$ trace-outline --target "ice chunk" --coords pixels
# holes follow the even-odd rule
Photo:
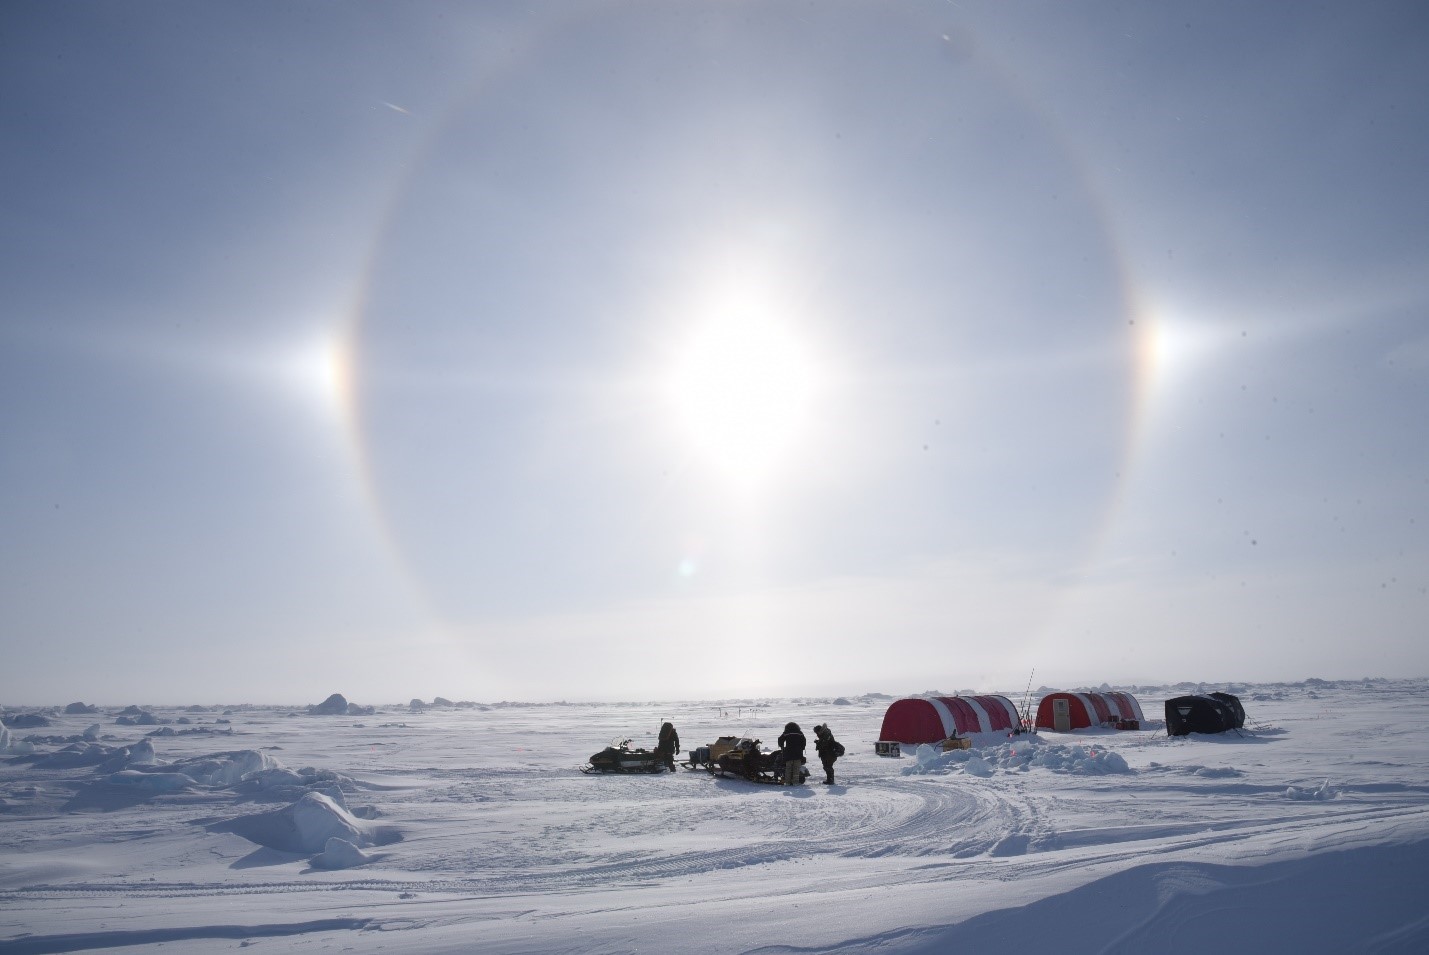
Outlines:
[[[298,853],[316,853],[324,850],[330,838],[338,838],[359,846],[369,845],[370,841],[361,823],[324,794],[309,792],[288,807],[270,812],[254,814],[211,825],[210,831],[233,832],[258,844],[284,851]]]
[[[0,724],[0,755],[27,755],[35,753],[35,746],[30,743],[16,740],[9,729]]]
[[[347,715],[349,708],[349,703],[341,693],[333,693],[323,703],[308,706],[309,713],[316,715]]]
[[[1303,789],[1293,786],[1288,787],[1285,793],[1286,798],[1299,801],[1316,801],[1334,799],[1338,795],[1338,791],[1330,787],[1326,778],[1317,789]]]
[[[962,767],[964,773],[985,778],[993,775],[994,771],[993,767],[984,759],[980,756],[973,756],[966,761]]]
[[[366,840],[357,820],[334,802],[330,796],[316,792],[308,792],[289,808],[299,843],[303,850],[325,847],[328,840],[334,837],[347,840],[355,844],[365,844]]]
[[[185,774],[172,772],[144,772],[136,770],[123,770],[110,775],[106,780],[110,785],[123,787],[132,790],[150,793],[169,792],[196,785],[195,781]]]
[[[186,773],[203,784],[214,786],[225,786],[235,784],[252,774],[280,768],[278,762],[269,756],[254,750],[245,750],[219,753],[177,761],[173,765],[173,769]]]
[[[919,745],[915,755],[915,764],[901,770],[904,775],[961,773],[985,778],[999,772],[1024,772],[1031,768],[1040,768],[1062,773],[1082,775],[1129,774],[1134,772],[1120,754],[1101,747],[1049,744],[1034,736],[1024,736],[1014,741],[993,746],[984,746],[978,750],[955,750],[943,752],[927,744]]]
[[[331,869],[344,869],[368,863],[370,859],[358,846],[345,839],[331,836],[327,841],[322,852],[312,858],[312,864],[318,868]]]

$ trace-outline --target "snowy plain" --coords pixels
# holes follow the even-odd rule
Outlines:
[[[969,752],[909,752],[895,760],[873,753],[888,697],[611,704],[380,705],[363,715],[312,715],[305,706],[134,707],[66,714],[64,707],[7,709],[0,761],[0,953],[107,950],[572,953],[639,952],[946,952],[970,945],[1055,947],[1060,952],[1197,952],[1210,945],[1264,952],[1427,952],[1429,939],[1429,680],[1380,680],[1132,688],[1149,720],[1141,730],[979,736]],[[577,768],[613,737],[649,746],[662,720],[675,722],[685,751],[731,733],[773,741],[786,721],[829,723],[847,749],[834,786],[766,787],[686,769],[654,776],[584,776]],[[1168,739],[1159,720],[1165,698],[1215,688],[1239,694],[1248,714],[1245,731]],[[23,714],[43,714],[49,726],[16,728]]]

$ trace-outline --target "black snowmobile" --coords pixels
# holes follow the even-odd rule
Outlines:
[[[783,779],[784,755],[778,751],[766,752],[760,750],[760,741],[745,738],[739,741],[737,745],[713,759],[712,771],[724,776],[736,777],[750,782],[764,784],[781,784]],[[799,783],[803,784],[808,778],[808,769],[801,768]]]
[[[660,755],[653,751],[642,748],[631,749],[629,738],[613,742],[601,751],[592,755],[587,766],[580,767],[582,772],[588,774],[654,774],[665,771],[666,767]]]

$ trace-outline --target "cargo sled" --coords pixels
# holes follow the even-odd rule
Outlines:
[[[745,738],[730,735],[720,737],[713,743],[688,751],[689,758],[681,764],[691,769],[704,769],[711,772],[717,771],[717,759],[736,748]],[[754,739],[753,743],[757,745],[758,741]]]
[[[711,771],[720,775],[743,779],[750,782],[764,784],[781,784],[783,779],[784,759],[780,752],[761,752],[759,740],[746,738],[740,740],[730,749],[714,759]],[[804,784],[809,774],[806,766],[801,768],[799,784]]]
[[[590,756],[588,765],[579,768],[585,774],[656,774],[664,771],[666,767],[662,759],[656,752],[640,748],[631,749],[629,739],[614,741],[603,750]]]

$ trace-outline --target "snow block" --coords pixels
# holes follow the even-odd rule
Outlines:
[[[311,861],[315,867],[332,870],[349,868],[365,864],[372,860],[359,847],[344,839],[332,836],[327,841],[322,852],[315,856]]]
[[[192,778],[182,773],[166,772],[144,772],[136,770],[123,770],[107,776],[106,783],[133,791],[149,793],[171,792],[194,786],[195,782]]]
[[[270,812],[254,814],[210,825],[209,831],[232,832],[260,845],[287,852],[309,854],[325,851],[328,841],[333,838],[341,839],[360,847],[374,843],[363,824],[323,793],[309,792],[288,807]]]

